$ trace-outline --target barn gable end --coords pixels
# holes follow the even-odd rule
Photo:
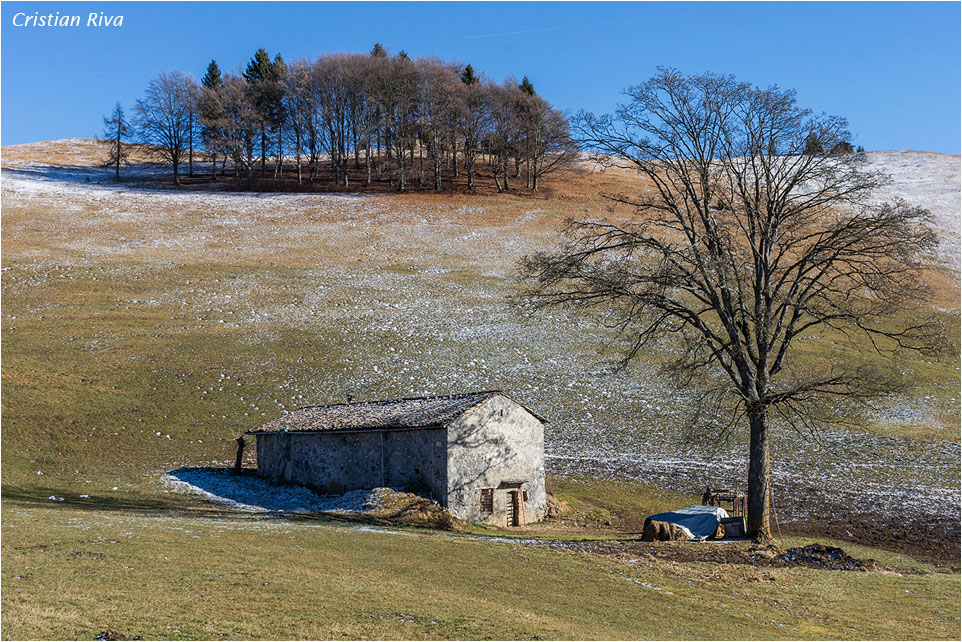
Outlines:
[[[504,395],[499,394],[467,411],[448,427],[448,508],[455,516],[467,520],[505,525],[513,492],[518,492],[519,510],[518,521],[537,521],[543,518],[546,508],[546,497],[544,485],[544,443],[542,419]],[[482,505],[482,491],[490,491],[490,506]]]

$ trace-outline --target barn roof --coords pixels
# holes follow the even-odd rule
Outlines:
[[[503,391],[493,390],[455,395],[409,398],[390,400],[345,403],[323,406],[304,407],[276,419],[255,430],[248,431],[249,435],[276,432],[288,432],[349,430],[406,429],[442,426],[452,421],[473,407],[497,395],[504,395]],[[532,412],[541,422],[546,420]]]

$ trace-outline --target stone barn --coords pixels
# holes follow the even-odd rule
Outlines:
[[[275,482],[295,482],[328,494],[380,487],[416,492],[436,500],[457,518],[503,526],[516,526],[543,519],[546,511],[543,425],[547,420],[512,400],[499,390],[466,394],[304,407],[247,433],[256,436],[258,474]]]

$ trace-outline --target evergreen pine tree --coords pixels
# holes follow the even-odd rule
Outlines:
[[[217,151],[219,135],[219,126],[223,113],[218,94],[224,83],[223,77],[216,61],[212,59],[208,65],[205,74],[201,80],[202,89],[199,110],[201,125],[201,136],[211,156],[211,179],[216,181]]]
[[[370,53],[371,56],[377,58],[387,58],[387,51],[381,43],[375,43]]]
[[[128,163],[128,150],[124,140],[130,136],[131,129],[120,102],[117,102],[110,116],[104,116],[104,128],[103,140],[108,144],[109,155],[104,165],[115,167],[115,181],[120,182],[120,165]]]
[[[271,68],[271,61],[268,52],[263,48],[259,48],[249,62],[243,75],[249,84],[251,84],[269,77]]]
[[[202,86],[206,88],[206,89],[215,90],[222,86],[223,82],[222,74],[216,61],[212,59],[207,67],[206,72],[201,81]]]
[[[823,154],[825,150],[822,144],[815,133],[810,133],[806,139],[805,148],[804,146],[803,154],[808,155],[812,155]]]
[[[277,164],[275,168],[275,178],[283,171],[283,126],[286,120],[285,99],[285,86],[284,82],[287,72],[287,67],[280,53],[276,53],[270,68],[270,76],[268,84],[268,120],[272,129],[276,131],[277,151]]]
[[[519,86],[522,92],[523,92],[529,96],[534,96],[536,92],[532,84],[526,75]]]
[[[474,72],[473,68],[469,63],[464,69],[461,76],[461,81],[466,85],[472,85],[478,82],[478,79]]]
[[[271,99],[269,85],[273,75],[272,70],[272,63],[268,52],[263,48],[259,48],[249,62],[243,75],[252,91],[254,104],[261,119],[261,175],[266,172],[267,127],[271,105]]]
[[[830,154],[835,156],[842,155],[851,154],[855,152],[854,147],[847,141],[842,140],[835,144],[830,150]]]

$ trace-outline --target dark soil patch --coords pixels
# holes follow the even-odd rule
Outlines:
[[[957,510],[938,510],[929,506],[894,506],[866,493],[834,488],[831,497],[817,488],[794,482],[783,482],[775,484],[774,493],[779,499],[772,527],[776,535],[795,535],[844,541],[900,553],[920,561],[955,570],[961,567],[960,552],[962,545],[962,514]],[[578,475],[612,479],[646,479],[675,491],[700,495],[707,481],[685,473],[662,473],[657,477],[636,464],[625,463],[614,469],[592,469],[591,461],[578,461]],[[559,475],[572,474],[550,461],[547,470]],[[626,517],[620,531],[642,532]]]
[[[780,568],[803,567],[834,570],[873,572],[890,570],[871,559],[859,560],[848,556],[842,549],[816,544],[784,550],[773,545],[759,546],[735,542],[702,543],[618,541],[592,542],[568,542],[555,541],[543,543],[548,548],[601,555],[626,560],[650,558],[676,562],[705,562],[717,564],[739,564],[757,567]]]
[[[128,639],[124,634],[113,630],[109,628],[100,631],[94,639],[96,640],[115,641],[122,641]],[[141,636],[137,635],[130,638],[132,640],[143,640]]]
[[[860,571],[879,570],[879,565],[873,560],[858,560],[849,556],[840,548],[826,546],[819,544],[812,544],[807,546],[792,548],[779,556],[780,560],[790,564],[837,570],[853,570]]]
[[[827,501],[823,498],[813,501],[818,515],[817,519],[800,515],[781,525],[785,534],[800,535],[854,542],[862,545],[879,548],[907,555],[917,560],[953,569],[960,568],[960,524],[958,515],[912,515],[898,512],[884,506],[867,505],[853,494],[850,504]],[[857,511],[852,506],[860,506]]]

